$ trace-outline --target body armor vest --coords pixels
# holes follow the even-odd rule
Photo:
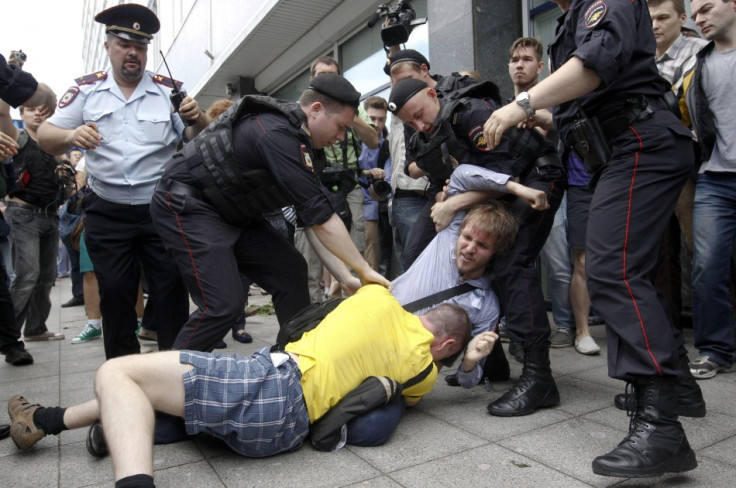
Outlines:
[[[302,120],[299,116],[301,110],[298,104],[279,100],[267,96],[249,95],[244,97],[231,107],[194,139],[184,146],[183,153],[184,159],[193,176],[199,183],[205,196],[213,205],[227,222],[233,225],[244,225],[260,217],[263,213],[276,210],[293,203],[284,196],[272,174],[264,168],[242,172],[238,167],[238,160],[234,153],[232,129],[235,123],[243,118],[266,112],[275,112],[284,115],[296,129],[295,134],[301,133]],[[304,134],[304,143],[309,144],[308,138]]]

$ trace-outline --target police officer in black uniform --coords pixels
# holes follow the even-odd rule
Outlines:
[[[490,414],[501,416],[518,416],[530,414],[538,408],[556,406],[560,400],[549,362],[549,345],[550,327],[535,261],[550,232],[555,214],[564,193],[562,166],[554,146],[546,141],[543,136],[533,129],[514,131],[513,137],[506,136],[494,150],[486,146],[483,136],[483,124],[492,112],[500,107],[500,97],[495,85],[485,82],[456,92],[441,99],[426,83],[415,79],[404,79],[394,86],[390,96],[389,109],[417,131],[408,144],[417,156],[418,166],[438,180],[448,179],[457,163],[473,164],[516,177],[525,185],[546,192],[550,208],[544,211],[533,210],[528,204],[514,197],[507,202],[520,224],[516,240],[510,252],[493,260],[491,264],[497,291],[506,320],[506,327],[512,339],[523,344],[525,355],[523,372],[518,382],[507,392],[487,406]],[[441,225],[448,221],[442,202],[432,208],[432,217]],[[465,207],[482,201],[487,195],[477,195],[479,200],[466,202]]]
[[[409,78],[422,81],[435,91],[440,99],[458,90],[477,83],[473,78],[454,72],[449,75],[430,74],[430,65],[425,56],[413,49],[405,49],[391,52],[383,71],[390,76],[392,84],[396,84],[401,80]],[[435,196],[442,188],[445,183],[444,179],[438,179],[419,168],[416,163],[417,156],[411,148],[409,142],[415,130],[405,123],[404,128],[405,146],[406,150],[404,170],[405,174],[414,178],[420,178],[425,175],[429,177],[430,184],[426,192],[428,200],[422,211],[418,216],[402,252],[402,268],[407,270],[414,261],[434,237],[436,232],[430,216],[431,208],[435,201]]]
[[[297,104],[262,96],[246,96],[233,106],[175,156],[158,185],[151,204],[152,217],[167,249],[174,256],[196,308],[173,344],[176,349],[210,350],[229,330],[244,306],[245,296],[239,273],[246,274],[272,294],[278,320],[282,324],[309,304],[306,263],[300,254],[262,218],[262,213],[293,204],[302,225],[306,226],[321,259],[327,250],[356,271],[362,283],[373,282],[388,286],[389,282],[370,268],[353,244],[343,223],[335,213],[327,189],[321,185],[316,171],[323,162],[317,159],[316,150],[340,141],[356,115],[360,94],[340,75],[326,74],[313,79]],[[331,270],[339,280],[355,287],[357,280],[339,270]]]
[[[655,42],[645,0],[554,0],[565,13],[560,17],[556,38],[549,48],[553,74],[517,98],[515,102],[493,113],[483,128],[488,144],[498,144],[504,131],[535,115],[535,110],[553,106],[554,123],[564,141],[579,151],[597,181],[591,204],[586,246],[587,279],[592,303],[606,321],[609,375],[634,385],[633,415],[628,435],[613,451],[592,461],[594,473],[620,477],[640,477],[693,470],[698,464],[677,417],[683,403],[698,404],[703,415],[706,409],[699,389],[681,363],[685,353],[681,334],[673,327],[651,281],[657,268],[659,243],[681,189],[694,164],[690,134],[669,109],[664,95],[669,92],[669,84],[660,77],[654,62]]]

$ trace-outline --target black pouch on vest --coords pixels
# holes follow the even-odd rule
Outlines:
[[[596,117],[589,118],[581,113],[580,118],[574,122],[572,129],[572,134],[574,138],[573,146],[577,153],[583,158],[585,167],[590,174],[594,174],[601,167],[612,157],[612,151],[608,140],[599,121]]]

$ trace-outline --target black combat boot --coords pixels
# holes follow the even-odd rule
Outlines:
[[[701,418],[706,416],[706,405],[700,388],[697,382],[691,373],[688,365],[689,361],[687,355],[681,357],[677,368],[682,372],[682,377],[677,379],[676,384],[678,416]],[[615,395],[614,402],[617,409],[630,411],[633,410],[633,396],[625,394]]]
[[[628,434],[616,448],[607,454],[597,457],[592,463],[593,472],[600,475],[629,478],[646,477],[688,471],[697,467],[696,457],[677,418],[677,390],[675,378],[655,376],[642,378],[633,383],[635,404],[632,412]]]
[[[541,344],[525,343],[523,347],[525,360],[521,376],[515,385],[502,396],[488,405],[487,409],[490,414],[504,417],[528,415],[534,412],[537,408],[552,407],[560,404],[560,397],[551,371],[549,359],[549,343]]]

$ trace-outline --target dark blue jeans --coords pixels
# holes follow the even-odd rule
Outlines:
[[[731,301],[729,295],[729,277],[730,263],[736,231],[736,175],[728,173],[702,173],[697,180],[693,214],[693,234],[694,242],[692,276],[692,289],[694,344],[701,354],[706,354],[721,365],[730,365],[736,358],[736,338],[734,333]]]
[[[402,396],[399,399],[382,408],[375,409],[360,417],[358,417],[349,422],[347,426],[347,444],[359,446],[378,446],[387,442],[395,430],[402,416],[406,409],[406,404]]]

